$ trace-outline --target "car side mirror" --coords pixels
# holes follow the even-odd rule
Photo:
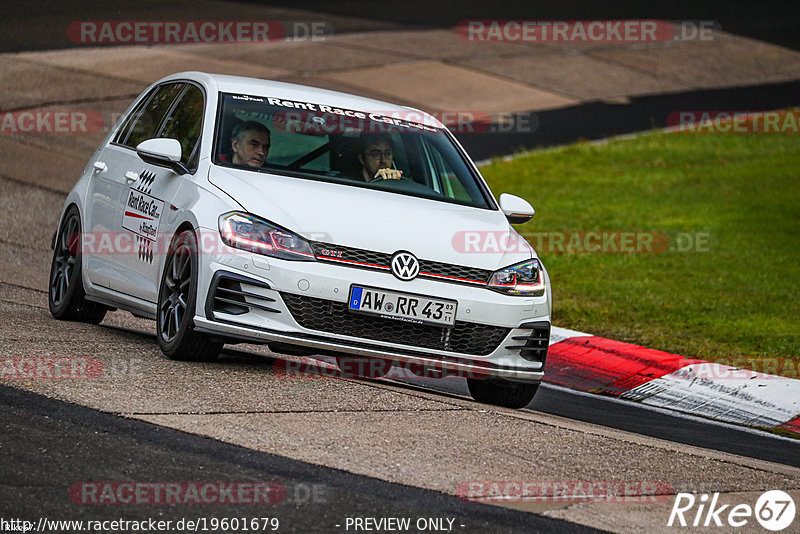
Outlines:
[[[502,193],[499,198],[500,207],[503,212],[511,224],[520,224],[531,220],[535,212],[534,208],[525,200],[512,194]]]
[[[153,138],[141,142],[136,148],[137,155],[145,162],[154,165],[171,169],[175,173],[180,175],[189,173],[189,169],[181,163],[182,148],[178,140],[170,138]]]

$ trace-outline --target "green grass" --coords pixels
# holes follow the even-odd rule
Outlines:
[[[531,222],[516,227],[523,234],[549,232],[621,231],[660,232],[669,236],[672,249],[650,254],[565,252],[546,246],[538,251],[551,276],[554,298],[554,324],[674,353],[724,363],[742,363],[742,358],[763,359],[746,367],[770,365],[776,374],[795,375],[800,355],[800,137],[789,134],[704,134],[655,132],[630,139],[620,139],[601,144],[582,143],[524,154],[511,161],[495,161],[481,170],[495,193],[510,192],[528,199],[538,211]],[[702,250],[674,250],[679,235],[699,235],[709,239]],[[785,370],[777,358],[795,358]]]

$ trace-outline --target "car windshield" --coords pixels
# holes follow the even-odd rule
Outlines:
[[[305,179],[319,180],[355,187],[364,187],[447,202],[491,209],[494,205],[487,190],[446,131],[423,122],[423,115],[418,112],[362,112],[314,103],[293,101],[275,98],[223,93],[220,97],[214,153],[214,164]]]

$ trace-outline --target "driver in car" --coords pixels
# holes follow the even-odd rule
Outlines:
[[[246,121],[235,126],[232,132],[231,139],[231,147],[233,152],[232,159],[232,164],[255,167],[260,167],[265,163],[270,147],[270,132],[263,124],[253,121]]]
[[[367,182],[379,179],[400,179],[402,176],[402,171],[395,168],[393,157],[393,144],[390,136],[386,134],[362,134],[360,138],[360,148],[358,159],[362,166],[362,179]]]

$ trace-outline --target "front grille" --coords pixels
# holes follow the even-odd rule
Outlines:
[[[362,314],[350,312],[345,303],[285,293],[280,293],[294,319],[302,326],[309,329],[379,341],[396,343],[410,346],[484,356],[493,353],[508,334],[511,329],[473,323],[458,321],[451,327],[422,324],[414,324]]]
[[[318,261],[332,262],[352,267],[386,271],[390,269],[392,254],[361,249],[326,243],[315,242],[311,244]],[[420,259],[420,277],[473,285],[486,285],[493,271]]]
[[[425,260],[420,260],[420,272],[423,277],[427,272],[436,277],[446,277],[464,281],[477,282],[484,284],[488,282],[492,272],[487,270],[469,267],[436,262]]]
[[[391,254],[384,253],[331,244],[314,242],[312,247],[318,260],[327,261],[336,261],[343,260],[349,262],[356,262],[365,268],[374,268],[389,269],[391,258]]]

